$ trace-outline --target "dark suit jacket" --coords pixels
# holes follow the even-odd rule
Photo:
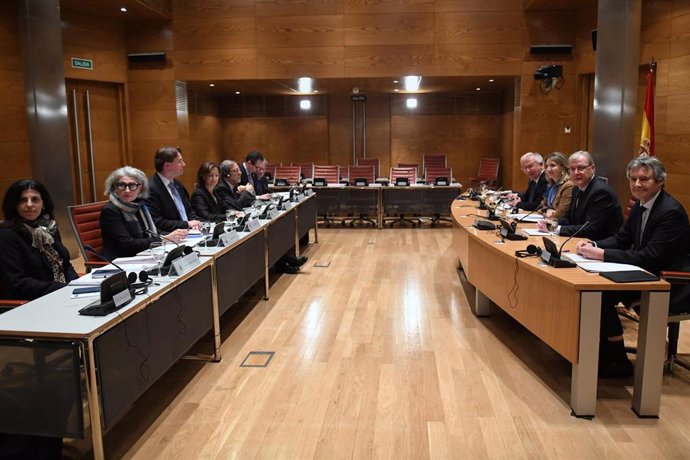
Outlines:
[[[163,231],[170,232],[176,229],[187,229],[189,226],[187,221],[182,220],[179,212],[169,192],[164,185],[158,174],[154,174],[149,181],[149,197],[145,200],[153,219],[154,223],[159,231]],[[188,193],[182,184],[178,181],[174,179],[174,184],[178,191],[189,220],[195,220],[197,217],[191,206]]]
[[[588,226],[580,232],[577,236],[594,240],[602,239],[612,235],[619,229],[623,221],[621,208],[615,192],[595,174],[585,191],[581,191],[579,187],[574,186],[569,211],[566,215],[559,218],[560,235],[568,236],[572,235],[582,227],[584,223],[589,222]]]
[[[138,212],[135,215],[137,220],[129,220],[125,218],[124,213],[113,204],[108,201],[101,212],[100,219],[100,224],[103,242],[102,254],[105,259],[112,260],[119,257],[131,257],[144,250],[148,249],[151,243],[155,241],[161,241],[156,237],[149,236],[144,232],[145,227]]]
[[[223,179],[221,180],[214,190],[221,203],[221,209],[223,213],[229,209],[237,210],[241,210],[246,207],[252,206],[255,196],[247,191],[245,191],[239,194],[232,185]]]
[[[270,189],[269,183],[267,178],[268,177],[264,176],[260,178],[257,178],[256,182],[257,186],[256,191],[256,195],[261,195],[269,193],[272,193]]]
[[[242,176],[240,181],[240,185],[245,185],[250,182],[250,177],[252,176],[248,171],[246,168],[244,163],[239,164],[239,165]],[[255,182],[252,177],[252,185],[255,186]]]
[[[215,189],[212,197],[205,187],[201,186],[197,186],[191,197],[191,203],[198,217],[203,221],[216,222],[225,221],[225,214],[222,210],[222,203]]]
[[[626,263],[638,266],[657,275],[663,270],[690,270],[690,258],[688,254],[690,247],[690,226],[687,215],[682,205],[670,195],[662,190],[656,200],[648,217],[644,232],[640,238],[642,212],[639,200],[632,208],[628,219],[613,236],[596,242],[598,247],[605,249],[603,259],[607,262]],[[674,312],[690,311],[690,285],[678,285],[671,288],[671,307]]]
[[[530,211],[537,209],[543,199],[543,195],[548,185],[548,183],[544,172],[542,172],[537,181],[530,180],[526,192],[517,194],[521,200],[516,206],[518,209],[522,209]]]
[[[65,284],[54,281],[52,271],[48,260],[33,246],[29,235],[21,233],[9,228],[0,228],[0,254],[0,296],[6,299],[25,300],[33,300],[65,286]],[[70,262],[70,256],[68,250],[62,245],[59,232],[54,236],[55,242],[53,246],[63,260],[63,269],[67,282],[77,278],[78,276]]]

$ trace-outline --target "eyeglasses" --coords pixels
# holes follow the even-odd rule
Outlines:
[[[136,191],[143,184],[137,183],[129,183],[119,182],[115,184],[116,189],[120,191],[125,191],[123,190],[127,189],[130,191]]]
[[[576,172],[581,173],[592,166],[593,166],[591,163],[590,165],[584,166],[569,167],[568,170],[571,174]]]

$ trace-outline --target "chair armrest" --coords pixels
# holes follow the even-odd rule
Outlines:
[[[104,261],[86,261],[84,265],[86,270],[86,273],[88,273],[93,269],[106,266],[108,263]]]
[[[690,272],[682,271],[662,271],[660,274],[662,278],[670,283],[674,284],[686,284],[690,283]]]
[[[0,299],[0,310],[8,310],[22,305],[28,302],[29,301],[23,300],[18,300]]]

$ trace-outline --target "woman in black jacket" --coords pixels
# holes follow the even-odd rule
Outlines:
[[[225,214],[222,209],[221,203],[214,191],[219,181],[220,175],[218,164],[210,161],[205,161],[200,167],[197,174],[196,188],[191,197],[191,204],[201,221],[220,222],[225,220]]]
[[[0,296],[7,299],[32,300],[61,288],[78,276],[70,262],[69,251],[62,245],[60,235],[54,217],[54,204],[46,188],[40,183],[32,179],[21,179],[10,185],[3,199],[3,211],[5,219],[0,233]]]
[[[110,261],[119,257],[130,257],[149,248],[150,244],[155,241],[160,241],[160,237],[143,199],[148,195],[148,184],[146,176],[143,172],[130,166],[124,166],[112,172],[106,180],[105,185],[105,195],[109,197],[109,201],[101,211],[100,224],[103,242],[102,256]],[[178,229],[164,236],[168,240],[179,241],[185,238],[187,234],[187,229]]]

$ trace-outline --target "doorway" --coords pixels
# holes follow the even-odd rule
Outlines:
[[[75,180],[74,189],[74,203],[89,203],[106,199],[103,193],[105,179],[113,170],[126,164],[126,130],[124,104],[124,86],[118,83],[76,80],[67,79],[66,84],[67,90],[68,112],[70,127],[70,145],[73,171]]]

